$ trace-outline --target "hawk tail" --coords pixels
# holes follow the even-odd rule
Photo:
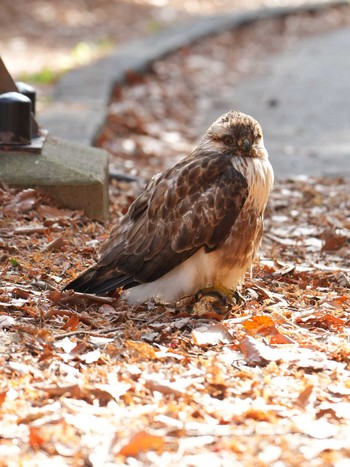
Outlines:
[[[102,268],[91,267],[85,271],[79,276],[65,286],[63,291],[72,289],[77,292],[99,295],[103,295],[122,287],[125,289],[132,287],[139,284],[132,276],[113,271],[113,276],[110,271],[103,270]]]

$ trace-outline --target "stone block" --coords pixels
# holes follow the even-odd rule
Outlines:
[[[108,217],[108,153],[103,150],[68,141],[58,138],[48,136],[40,154],[28,152],[19,148],[14,150],[5,150],[0,148],[0,180],[10,186],[23,187],[39,187],[57,201],[61,206],[73,209],[82,209],[91,217],[103,220]]]

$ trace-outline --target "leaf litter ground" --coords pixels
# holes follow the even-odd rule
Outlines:
[[[273,192],[266,221],[266,233],[260,260],[254,267],[252,279],[248,275],[241,293],[246,301],[236,306],[226,304],[216,297],[198,297],[181,302],[174,308],[152,304],[130,308],[118,298],[101,298],[60,292],[62,284],[92,262],[96,245],[106,237],[106,228],[76,212],[59,209],[35,190],[14,191],[5,189],[0,192],[2,207],[1,221],[2,273],[0,292],[1,405],[0,452],[3,465],[16,465],[16,460],[44,462],[54,458],[72,465],[123,463],[131,456],[138,460],[135,465],[200,465],[208,455],[216,465],[228,465],[233,461],[249,463],[257,459],[263,465],[280,460],[296,466],[316,459],[320,462],[332,463],[349,455],[348,435],[350,427],[349,314],[349,183],[341,180],[296,179],[277,184]]]
[[[174,161],[175,153],[187,152],[195,140],[182,116],[185,109],[189,119],[198,112],[198,104],[209,99],[199,91],[194,99],[176,99],[154,73],[141,78],[130,75],[132,85],[116,92],[108,123],[99,141],[124,155],[112,156],[115,169],[127,167],[140,183],[111,182],[111,225],[102,225],[85,217],[81,212],[60,209],[37,190],[0,190],[0,251],[1,271],[0,296],[0,465],[88,465],[233,465],[342,465],[350,455],[349,435],[350,425],[349,311],[350,305],[349,182],[341,179],[315,179],[303,177],[278,182],[273,190],[266,217],[266,232],[260,256],[241,291],[244,300],[233,307],[215,296],[198,296],[183,300],[175,308],[150,303],[137,307],[127,307],[118,296],[98,298],[82,294],[61,293],[62,286],[95,260],[98,245],[107,237],[109,229],[139,192],[144,178]],[[130,101],[149,98],[151,104],[138,107],[144,112],[131,114]],[[194,47],[226,47],[224,36]],[[167,70],[166,62],[158,62],[153,70]],[[118,117],[121,108],[128,112]],[[181,88],[178,96],[186,96]]]

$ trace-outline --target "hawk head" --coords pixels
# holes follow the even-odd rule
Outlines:
[[[231,154],[237,156],[267,159],[267,154],[263,142],[262,130],[260,124],[252,117],[243,113],[235,111],[229,111],[216,120],[209,128],[201,141],[200,146],[206,150],[213,150],[225,154]]]

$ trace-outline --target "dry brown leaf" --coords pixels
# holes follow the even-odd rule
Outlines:
[[[322,247],[322,251],[331,251],[338,250],[343,247],[347,245],[349,238],[345,235],[341,235],[332,230],[327,230],[322,234],[321,238],[322,238],[324,242]]]
[[[82,397],[83,392],[81,388],[78,384],[72,384],[74,385],[59,386],[55,386],[45,387],[37,386],[37,390],[38,389],[45,392],[51,397],[59,397],[63,395],[69,395],[74,398],[78,398],[78,399]]]
[[[30,188],[21,191],[15,195],[11,202],[4,206],[3,211],[6,213],[13,211],[17,213],[23,213],[27,212],[33,208],[38,198],[38,194],[36,190]]]
[[[158,358],[156,354],[156,349],[150,345],[144,342],[138,342],[129,340],[125,342],[125,346],[128,350],[136,352],[141,355],[145,359],[153,360],[158,359]]]
[[[116,299],[112,297],[107,297],[84,293],[76,292],[72,290],[68,290],[62,292],[55,290],[48,293],[47,295],[50,300],[55,303],[65,304],[68,303],[84,304],[84,301],[88,302],[108,304],[115,303]]]
[[[62,296],[62,293],[60,291],[56,290],[53,290],[47,293],[47,295],[48,299],[52,301],[54,303],[58,303]]]
[[[307,385],[303,391],[301,391],[297,399],[297,404],[301,406],[302,407],[306,407],[306,406],[309,402],[311,395],[314,389],[314,386],[310,384],[311,385]]]
[[[16,298],[28,299],[30,297],[31,293],[31,291],[27,290],[24,289],[19,287],[15,287],[12,291],[12,295]]]
[[[306,326],[315,327],[328,330],[334,332],[344,332],[344,330],[346,323],[345,321],[332,315],[329,313],[317,312],[312,315],[305,318],[297,318],[296,323]]]
[[[64,219],[72,217],[75,213],[75,211],[59,209],[53,206],[47,205],[43,205],[42,203],[37,209],[38,213],[46,219],[55,220],[60,219]]]
[[[252,365],[259,365],[263,366],[272,361],[277,361],[281,359],[278,351],[269,347],[250,336],[246,336],[240,343],[239,346],[247,362]]]
[[[64,330],[71,330],[69,331],[75,330],[78,326],[80,322],[80,319],[78,315],[76,314],[75,314],[71,316],[70,317],[67,322],[66,322],[62,328]]]
[[[57,251],[62,249],[65,243],[63,236],[59,236],[54,239],[43,248],[43,251]]]
[[[49,229],[43,225],[39,224],[35,224],[33,225],[29,225],[16,227],[13,231],[13,234],[18,235],[29,235],[37,233],[43,233],[45,232]]]

